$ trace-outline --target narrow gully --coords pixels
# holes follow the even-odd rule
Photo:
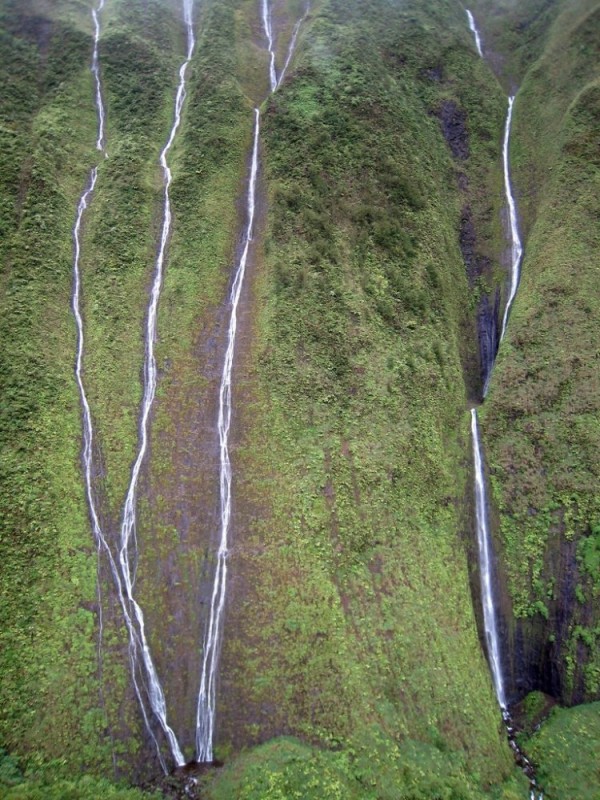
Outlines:
[[[233,410],[232,401],[232,386],[234,359],[236,343],[238,307],[243,287],[254,229],[257,184],[259,167],[260,109],[254,107],[253,145],[246,203],[247,220],[240,259],[235,267],[229,302],[231,308],[226,351],[219,393],[218,427],[220,452],[220,533],[208,620],[205,635],[196,720],[196,757],[198,763],[212,763],[214,759],[213,745],[216,719],[216,687],[218,675],[220,646],[222,640],[228,569],[227,564],[231,519],[232,491],[232,467],[230,459],[229,440]],[[293,31],[284,66],[278,79],[276,70],[271,11],[268,0],[261,0],[262,21],[269,57],[269,70],[270,94],[276,91],[281,84],[293,56],[299,31],[310,10],[310,5],[306,6],[305,14],[296,24]]]
[[[505,308],[500,338],[501,343],[506,331],[510,312],[517,292],[520,279],[520,270],[523,250],[518,227],[518,215],[511,185],[509,159],[509,149],[514,101],[515,97],[511,95],[508,100],[508,109],[505,127],[503,145],[503,165],[505,189],[505,193],[509,210],[509,217],[511,236],[511,279],[509,295]]]
[[[521,749],[516,739],[516,733],[507,703],[505,683],[503,674],[501,645],[498,632],[497,605],[494,588],[493,547],[489,524],[489,502],[487,496],[483,454],[476,408],[471,408],[471,428],[475,474],[474,488],[481,591],[486,648],[496,696],[500,707],[509,743],[517,764],[528,778],[530,800],[543,800],[543,794],[537,785],[534,767]],[[515,97],[510,95],[504,130],[503,145],[503,166],[505,194],[509,212],[511,243],[511,268],[509,293],[504,311],[499,347],[504,337],[511,309],[518,290],[523,249],[518,227],[518,215],[510,178],[509,152],[513,109]],[[481,40],[472,12],[466,10],[470,29],[473,33],[478,54],[484,59]],[[495,357],[488,371],[483,392],[483,401],[486,397],[495,361]]]
[[[84,382],[84,363],[85,349],[84,324],[81,309],[81,230],[85,213],[92,200],[98,177],[98,166],[91,169],[86,187],[79,200],[73,232],[74,257],[73,270],[72,308],[76,325],[76,350],[75,375],[79,393],[82,413],[82,462],[86,497],[93,536],[97,546],[99,559],[102,552],[106,555],[124,619],[129,641],[128,651],[134,691],[139,703],[146,730],[156,748],[162,768],[166,772],[166,765],[150,723],[140,684],[137,654],[141,644],[123,589],[122,577],[102,528],[94,496],[93,485],[94,466],[93,462],[94,434],[91,412]],[[105,0],[101,0],[98,7],[92,10],[94,29],[94,40],[91,69],[95,86],[95,102],[98,120],[98,130],[96,148],[106,156],[104,131],[106,115],[102,97],[102,88],[99,61],[99,44],[101,31],[100,16]],[[99,662],[101,658],[103,627],[101,608],[100,581],[98,582],[99,622]]]
[[[195,48],[192,14],[192,0],[183,0],[183,10],[187,36],[187,49],[186,56],[179,70],[179,81],[175,99],[173,123],[166,143],[161,151],[159,161],[163,174],[164,187],[162,229],[146,320],[143,395],[139,426],[138,452],[132,468],[130,481],[123,508],[120,537],[119,559],[127,601],[131,606],[136,622],[145,677],[145,686],[152,711],[168,742],[173,760],[177,766],[184,766],[185,760],[175,734],[168,723],[165,695],[152,658],[146,634],[143,611],[134,596],[135,575],[131,567],[130,557],[132,552],[135,560],[137,553],[136,525],[137,521],[137,489],[140,472],[145,460],[149,438],[149,421],[154,402],[157,382],[157,370],[154,349],[157,327],[157,314],[162,285],[167,250],[172,224],[170,189],[173,177],[167,160],[181,122],[181,115],[186,96],[186,73]]]

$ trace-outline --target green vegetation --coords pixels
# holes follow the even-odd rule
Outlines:
[[[222,755],[284,732],[343,751],[356,746],[356,735],[376,721],[391,750],[411,737],[433,747],[467,751],[474,784],[498,782],[510,769],[510,756],[500,734],[500,721],[474,625],[465,546],[456,532],[469,526],[464,499],[472,497],[460,331],[469,310],[468,287],[457,239],[462,198],[457,196],[455,167],[435,113],[446,97],[467,106],[472,153],[498,152],[501,123],[493,141],[483,118],[488,109],[500,124],[504,102],[499,87],[478,60],[464,31],[463,11],[442,4],[438,16],[421,8],[330,2],[314,15],[303,37],[292,80],[267,103],[264,114],[264,164],[269,206],[264,249],[258,253],[250,293],[255,302],[254,342],[240,356],[238,406],[241,445],[237,453],[236,524],[232,592],[223,651],[219,741]],[[464,88],[466,75],[479,86],[457,97],[454,86]],[[446,63],[442,79],[431,78],[431,69]],[[422,151],[406,145],[419,140]]]
[[[207,797],[211,800],[291,800],[298,797],[307,800],[428,800],[435,797],[450,800],[469,800],[482,797],[481,789],[474,784],[463,758],[442,751],[420,742],[407,741],[399,748],[375,730],[370,730],[365,738],[370,745],[342,751],[318,751],[289,738],[276,740],[258,748],[250,755],[243,755],[207,786]],[[505,786],[494,797],[512,800],[523,796],[524,788],[516,782]]]
[[[562,800],[566,798],[577,798],[577,800],[596,800],[600,795],[600,770],[598,762],[598,752],[600,752],[600,702],[569,709],[554,709],[549,719],[544,723],[539,731],[526,741],[526,748],[537,767],[537,772],[540,783],[544,788],[544,797],[548,800]]]
[[[102,714],[98,712],[95,621],[92,609],[95,599],[95,567],[79,470],[79,407],[73,378],[74,334],[69,309],[72,254],[71,231],[76,203],[85,182],[93,144],[95,120],[89,101],[91,87],[87,70],[90,40],[84,11],[68,3],[55,4],[53,17],[41,21],[25,3],[17,14],[14,5],[5,5],[2,59],[10,72],[3,107],[3,124],[13,137],[14,149],[2,152],[10,163],[10,189],[4,197],[9,225],[3,244],[3,262],[0,334],[2,401],[0,408],[0,557],[3,567],[0,585],[0,704],[2,708],[0,738],[15,750],[45,750],[48,756],[69,757],[75,747],[89,765],[106,764]]]
[[[477,631],[468,401],[479,393],[474,322],[478,299],[501,279],[504,244],[500,148],[506,101],[504,90],[476,52],[458,1],[320,0],[310,9],[286,82],[268,99],[260,7],[254,0],[206,0],[195,9],[197,38],[182,122],[171,156],[173,225],[158,321],[159,386],[152,422],[150,458],[140,481],[136,586],[172,724],[192,759],[195,705],[218,505],[216,408],[228,311],[227,294],[243,228],[253,106],[262,107],[261,170],[257,225],[239,321],[234,393],[234,524],[218,712],[217,754],[227,765],[200,777],[208,800],[490,798],[514,800],[526,794],[526,780],[514,769]],[[156,769],[130,683],[126,638],[106,563],[97,565],[80,470],[81,418],[73,370],[76,337],[70,307],[74,210],[92,166],[100,164],[97,190],[84,222],[82,269],[86,343],[85,376],[96,433],[96,490],[104,528],[114,544],[137,439],[145,314],[161,223],[163,190],[157,158],[171,127],[177,72],[185,51],[180,4],[174,0],[106,0],[100,54],[107,119],[107,159],[94,149],[97,122],[93,104],[90,3],[3,0],[0,10],[0,220],[2,271],[0,290],[0,740],[10,754],[0,758],[0,796],[10,798],[143,798],[142,793],[105,782],[122,778],[146,785]],[[600,437],[595,339],[600,303],[596,278],[599,88],[596,72],[598,14],[590,0],[573,3],[499,0],[484,37],[506,60],[495,63],[503,85],[523,79],[516,107],[513,164],[527,244],[522,287],[482,417],[503,562],[516,618],[510,636],[525,633],[528,666],[556,657],[560,676],[551,690],[567,700],[595,697],[600,689],[600,506],[597,501]],[[580,775],[591,775],[597,707],[558,712],[527,742],[550,797],[577,797],[577,769],[560,774],[554,754],[567,733],[581,744]],[[305,3],[291,0],[274,9],[279,67]],[[547,708],[544,695],[533,693],[523,708],[530,731]],[[467,276],[459,243],[466,219],[473,229]]]
[[[139,594],[146,612],[154,651],[167,694],[170,716],[187,748],[189,759],[194,757],[194,725],[204,621],[196,587],[207,582],[206,549],[217,529],[218,469],[215,446],[215,427],[225,320],[225,304],[242,216],[237,199],[245,191],[246,161],[252,134],[252,106],[237,80],[236,45],[236,23],[240,21],[239,3],[220,0],[205,5],[198,29],[197,55],[193,62],[182,126],[173,153],[174,182],[172,188],[174,227],[158,320],[157,361],[161,375],[153,425],[152,458],[139,507],[144,550],[156,556],[142,561],[139,573]],[[182,685],[180,673],[172,668],[173,656],[188,676]],[[168,581],[163,578],[164,562],[170,563]],[[183,591],[173,591],[173,587],[188,587]]]
[[[2,392],[0,427],[2,442],[0,493],[0,551],[2,560],[0,642],[1,701],[0,738],[13,753],[31,753],[104,773],[138,749],[137,712],[130,687],[122,624],[106,603],[104,637],[98,643],[96,551],[89,528],[80,467],[81,419],[74,375],[75,332],[70,306],[72,275],[72,230],[76,206],[93,164],[102,158],[94,148],[97,124],[89,66],[92,49],[90,8],[63,1],[42,17],[36,4],[3,4],[2,62],[9,68],[3,109],[3,131],[14,138],[14,147],[3,150],[7,191],[3,198],[8,235],[3,240],[3,275],[0,324]],[[85,365],[93,413],[99,423],[103,465],[108,469],[103,491],[110,498],[124,485],[133,449],[136,409],[127,403],[139,399],[140,335],[130,327],[136,307],[142,320],[146,278],[152,263],[152,210],[158,187],[153,186],[158,145],[150,137],[163,137],[170,109],[157,106],[159,96],[171,107],[176,68],[164,43],[169,29],[179,45],[178,22],[163,4],[129,3],[107,5],[106,57],[102,61],[109,121],[108,158],[101,166],[98,189],[85,223],[83,271],[87,343],[91,350],[98,335],[95,311],[116,319],[100,353],[105,369],[100,370],[92,357]],[[97,405],[119,354],[123,373],[106,394],[120,393],[113,407]],[[126,47],[122,38],[142,21],[145,33],[144,45]],[[100,209],[111,224],[104,231],[102,246],[92,251]],[[111,442],[115,441],[119,475],[114,474]],[[139,360],[128,374],[125,367],[133,352]],[[161,45],[162,74],[152,52]],[[139,295],[133,296],[132,281],[137,269]],[[127,337],[120,336],[119,318],[129,327]],[[112,585],[102,580],[101,589],[106,599]],[[133,420],[129,438],[121,418]],[[101,424],[118,405],[106,427],[114,440]],[[137,213],[146,211],[146,230]],[[112,297],[111,314],[107,310],[106,293]]]
[[[597,647],[599,575],[596,565],[596,534],[600,512],[597,489],[600,476],[599,388],[595,369],[600,302],[596,268],[600,246],[597,227],[599,170],[597,155],[600,88],[596,80],[599,40],[598,9],[583,0],[555,9],[556,21],[544,31],[541,54],[524,75],[515,110],[513,168],[526,242],[522,281],[482,420],[511,596],[516,617],[543,617],[547,623],[522,624],[526,639],[534,640],[532,659],[554,634],[549,657],[558,664],[559,683],[546,689],[566,701],[596,698],[600,688],[600,664]]]
[[[0,750],[0,796],[5,800],[97,800],[106,798],[110,800],[160,800],[158,795],[116,786],[103,779],[86,776],[76,779],[67,780],[63,778],[64,764],[49,765],[42,769],[32,768],[23,773],[18,760]]]

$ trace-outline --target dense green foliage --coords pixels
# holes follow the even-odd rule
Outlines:
[[[196,43],[181,126],[171,152],[173,225],[158,318],[158,393],[152,419],[150,456],[140,481],[136,587],[173,726],[188,757],[194,756],[194,715],[218,509],[216,406],[228,316],[227,297],[243,224],[254,105],[263,114],[258,218],[240,313],[234,384],[234,529],[218,705],[217,755],[227,766],[201,776],[202,792],[211,800],[498,798],[513,800],[526,794],[526,779],[513,769],[478,632],[468,403],[480,393],[474,321],[479,298],[502,279],[505,259],[500,153],[506,98],[489,65],[478,57],[459,1],[322,0],[314,3],[301,29],[288,76],[276,94],[268,98],[266,55],[257,0],[208,0],[195,6]],[[93,164],[99,167],[98,186],[84,221],[82,271],[86,345],[85,378],[95,426],[95,486],[103,527],[116,550],[121,509],[137,442],[146,309],[162,219],[163,186],[157,160],[172,123],[174,92],[186,48],[179,0],[106,0],[99,57],[107,112],[106,159],[97,150],[91,73],[91,3],[2,0],[0,7],[0,222],[2,269],[0,294],[0,741],[13,755],[0,758],[0,796],[10,798],[141,798],[143,794],[106,783],[106,777],[144,782],[157,770],[130,682],[125,634],[107,564],[96,562],[80,470],[81,418],[74,375],[75,330],[71,312],[72,230],[76,206]],[[598,12],[590,0],[521,3],[477,0],[489,56],[504,87],[523,80],[515,111],[513,166],[527,247],[522,286],[483,415],[501,553],[515,616],[535,621],[509,625],[512,640],[525,633],[527,667],[554,658],[560,674],[553,689],[568,699],[596,696],[599,690],[600,438],[595,339],[600,305],[595,271],[598,249]],[[528,743],[550,797],[587,797],[598,711],[592,707],[558,712]],[[305,2],[286,0],[273,8],[279,70]],[[560,771],[555,755],[568,735],[580,766]],[[524,703],[532,727],[546,700],[536,693]],[[469,257],[460,247],[466,219],[475,232]]]
[[[6,128],[14,131],[16,146],[7,152],[15,162],[2,176],[19,176],[7,200],[13,223],[4,241],[1,341],[2,402],[0,412],[2,447],[0,499],[2,578],[0,670],[2,674],[0,737],[13,750],[74,761],[91,769],[107,770],[115,757],[138,749],[136,711],[127,682],[128,670],[121,627],[108,613],[102,642],[98,641],[96,549],[89,530],[80,469],[81,420],[74,376],[75,331],[70,306],[72,275],[72,230],[76,206],[93,164],[103,160],[94,148],[97,123],[90,70],[92,41],[90,9],[65,1],[44,18],[35,3],[3,4],[3,64],[8,64],[9,78],[3,111]],[[115,381],[109,393],[119,392],[119,413],[113,413],[108,428],[114,433],[122,474],[109,471],[103,490],[110,498],[113,481],[122,488],[131,459],[136,409],[128,405],[128,397],[139,398],[140,336],[130,327],[137,307],[142,324],[146,277],[153,258],[151,216],[156,192],[153,182],[158,145],[151,146],[150,136],[164,136],[176,69],[165,52],[162,82],[152,55],[151,31],[163,49],[168,30],[179,43],[179,25],[163,4],[112,3],[106,37],[105,88],[109,119],[108,158],[100,167],[99,186],[84,243],[84,308],[89,346],[96,340],[95,310],[111,318],[99,274],[111,283],[104,290],[111,295],[114,324],[103,342],[103,380],[120,359],[122,385]],[[101,421],[111,408],[96,407],[100,370],[86,361],[86,376],[94,413]],[[94,214],[105,207],[104,221],[112,220],[93,259],[89,242],[95,235]],[[143,48],[123,47],[123,37],[143,20],[146,36]],[[113,452],[109,446],[102,451],[104,465],[111,467]],[[132,351],[139,359],[128,375],[125,368]],[[121,335],[117,319],[124,320],[130,333]],[[123,417],[132,421],[130,434],[119,421]],[[167,108],[157,107],[157,85]],[[130,287],[137,274],[139,296]],[[125,69],[130,81],[120,81]],[[136,105],[130,94],[143,98]]]
[[[524,628],[538,653],[545,650],[560,672],[560,684],[545,688],[568,699],[596,698],[600,691],[599,630],[600,573],[597,568],[597,533],[600,516],[598,489],[600,474],[599,388],[595,367],[600,306],[597,266],[600,243],[597,224],[600,173],[597,155],[600,87],[597,67],[600,44],[599,9],[590,1],[566,4],[553,25],[546,28],[540,57],[524,74],[516,105],[513,156],[514,173],[526,242],[521,286],[497,366],[483,422],[510,590],[515,614],[548,620],[535,628]]]
[[[545,791],[543,796],[549,800],[562,800],[566,798],[577,798],[577,800],[596,800],[600,795],[600,769],[597,756],[600,751],[600,703],[593,703],[570,709],[555,709],[539,731],[526,742],[527,749],[537,766],[539,780]]]
[[[4,158],[14,159],[2,178],[12,174],[14,184],[3,198],[11,213],[11,225],[2,243],[3,261],[0,334],[2,397],[0,408],[0,436],[3,444],[0,465],[0,558],[3,566],[0,587],[1,737],[12,746],[35,749],[51,730],[56,755],[68,754],[74,736],[91,764],[103,759],[97,731],[102,727],[97,711],[95,620],[90,607],[95,599],[95,571],[78,466],[80,421],[73,375],[74,339],[69,310],[72,250],[70,235],[76,203],[85,180],[95,123],[87,66],[90,38],[80,32],[87,20],[67,3],[54,5],[55,17],[42,21],[27,3],[4,7],[5,30],[1,62],[9,67],[3,106],[3,123],[14,135],[15,148],[2,151]],[[43,708],[52,708],[52,720],[43,713]]]
[[[400,747],[373,729],[364,737],[370,744],[343,751],[318,751],[291,739],[279,739],[258,748],[249,755],[243,755],[206,787],[209,800],[291,800],[296,797],[306,800],[429,800],[436,798],[447,800],[469,800],[482,797],[481,789],[475,785],[464,758],[419,742],[407,741]],[[506,800],[513,800],[524,795],[524,784],[515,781],[492,796]]]
[[[64,765],[59,764],[47,766],[43,769],[31,769],[23,773],[17,760],[0,751],[0,796],[5,800],[100,800],[146,800],[159,799],[157,794],[144,793],[135,789],[117,787],[106,780],[87,776],[68,780],[63,777]]]
[[[435,113],[441,103],[466,74],[480,82],[479,96],[500,122],[503,104],[500,90],[476,57],[465,33],[462,11],[442,4],[439,19],[420,8],[331,2],[310,19],[292,79],[266,105],[264,124],[264,157],[269,203],[264,253],[260,253],[255,280],[257,303],[255,343],[237,373],[245,388],[238,406],[244,438],[235,466],[244,476],[236,491],[238,519],[232,569],[245,587],[241,596],[234,585],[223,654],[220,730],[221,752],[286,731],[326,745],[350,747],[357,732],[376,719],[394,748],[409,735],[427,743],[470,752],[470,770],[486,783],[499,779],[511,762],[498,734],[500,722],[475,632],[464,543],[456,533],[469,525],[463,499],[472,495],[465,464],[470,460],[459,332],[469,307],[467,283],[457,241],[460,208],[452,159]],[[476,110],[469,128],[473,151],[499,150],[500,124],[494,141]],[[444,63],[443,80],[431,79],[429,69]],[[418,139],[424,151],[405,146]]]

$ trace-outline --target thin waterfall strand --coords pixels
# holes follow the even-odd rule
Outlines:
[[[100,22],[99,15],[104,7],[105,0],[100,0],[98,8],[92,10],[92,14],[94,25],[94,43],[91,69],[94,78],[95,86],[95,99],[98,116],[98,133],[96,147],[99,151],[103,151],[104,147],[105,111],[102,96],[99,63]]]
[[[287,54],[284,66],[277,81],[275,89],[279,88],[285,76],[295,50],[298,34],[310,11],[310,4],[307,4],[305,12],[302,18],[297,21],[294,27]]]
[[[506,201],[508,205],[511,241],[511,276],[509,294],[505,307],[499,341],[499,346],[503,339],[507,328],[509,315],[519,286],[521,264],[523,253],[523,249],[518,227],[518,216],[510,178],[509,152],[514,96],[509,96],[508,101],[508,107],[504,130],[503,147],[503,169]],[[478,53],[483,58],[480,36],[471,11],[466,9],[470,29],[473,33]],[[483,390],[483,397],[486,398],[493,369],[493,365],[488,371]]]
[[[475,501],[481,589],[481,597],[483,609],[484,625],[488,655],[495,691],[501,710],[506,711],[506,700],[500,653],[500,648],[493,583],[493,571],[491,553],[491,543],[488,516],[488,509],[483,462],[476,409],[471,409],[471,426],[475,472]]]
[[[107,557],[111,573],[114,579],[129,638],[129,656],[134,690],[139,702],[146,729],[156,748],[161,765],[166,772],[166,766],[156,739],[150,725],[137,678],[137,657],[138,639],[125,601],[120,574],[107,541],[102,530],[92,488],[93,477],[93,427],[90,408],[83,380],[83,364],[85,348],[84,327],[81,311],[81,229],[85,212],[88,208],[94,192],[98,175],[97,166],[91,170],[87,185],[79,201],[73,232],[74,255],[73,270],[72,308],[75,319],[77,336],[75,374],[81,402],[83,435],[82,440],[82,457],[85,489],[93,535],[98,548],[98,559],[103,551]],[[99,14],[105,4],[102,0],[97,8],[92,11],[95,31],[91,71],[95,80],[95,99],[98,116],[98,128],[97,149],[104,150],[104,124],[105,116],[101,90],[98,55],[98,45],[100,37],[100,23]],[[103,624],[101,607],[100,583],[98,578],[99,616],[99,649],[101,644]]]
[[[213,761],[213,743],[216,709],[216,688],[219,653],[221,644],[228,568],[227,563],[231,514],[232,484],[232,470],[229,452],[229,437],[232,415],[232,377],[237,329],[237,311],[242,291],[254,225],[258,168],[258,154],[260,131],[260,110],[254,108],[254,131],[250,173],[247,196],[247,222],[240,259],[234,272],[234,278],[229,299],[231,310],[226,352],[219,394],[218,428],[220,452],[220,494],[221,526],[210,608],[204,644],[196,723],[196,754],[198,763],[209,763]],[[308,3],[304,15],[294,28],[284,68],[278,82],[276,72],[270,9],[267,0],[262,0],[262,19],[270,57],[269,75],[272,94],[277,89],[291,61],[300,28],[311,8]]]
[[[503,143],[503,168],[506,200],[508,204],[511,241],[511,271],[509,295],[505,306],[499,342],[499,347],[506,332],[510,312],[519,286],[521,265],[523,253],[523,249],[518,227],[518,216],[510,178],[509,155],[513,108],[515,98],[511,95],[508,99],[508,107],[505,125]],[[487,396],[494,365],[488,372],[483,391],[483,398]]]
[[[506,331],[509,315],[518,289],[520,278],[520,270],[523,250],[518,228],[518,219],[515,201],[511,185],[509,159],[509,148],[514,100],[514,95],[508,98],[508,109],[505,126],[503,146],[503,162],[505,191],[509,212],[511,240],[511,279],[509,295],[505,308],[500,338],[501,342]]]
[[[273,46],[272,24],[270,7],[267,0],[262,0],[262,16],[264,29],[267,40],[267,47],[269,55],[269,71],[270,87],[271,93],[275,91],[278,84],[275,66],[275,54]]]
[[[517,763],[529,779],[530,787],[529,800],[543,800],[543,793],[538,790],[533,766],[518,744],[510,712],[507,707],[502,673],[492,581],[491,552],[491,542],[489,533],[488,510],[482,452],[476,410],[471,409],[471,422],[475,468],[475,487],[477,531],[481,579],[481,589],[487,649],[497,698],[500,705],[509,743]],[[509,146],[514,96],[510,96],[504,134],[503,157],[505,191],[509,208],[511,233],[511,288],[505,310],[500,343],[504,335],[511,306],[517,293],[520,276],[520,268],[523,252],[518,230],[517,212],[510,182],[509,167]],[[469,26],[474,35],[478,53],[483,57],[479,34],[471,12],[467,10]],[[484,383],[483,398],[486,398],[495,356]]]
[[[477,28],[475,24],[474,18],[470,10],[466,9],[466,12],[469,24],[469,27],[472,32],[474,36],[476,46],[479,56],[483,58],[483,53],[482,49],[480,36]]]
[[[230,296],[231,314],[228,333],[228,341],[219,394],[218,428],[220,453],[220,485],[221,531],[210,609],[209,620],[205,638],[202,669],[197,711],[197,758],[199,762],[211,762],[213,758],[213,738],[214,732],[217,670],[226,592],[228,543],[231,517],[231,493],[232,473],[229,450],[229,437],[232,415],[232,375],[237,328],[237,315],[254,227],[257,176],[258,172],[258,150],[260,131],[260,111],[254,108],[254,130],[250,177],[248,186],[247,201],[248,216],[242,252],[235,274]]]
[[[195,40],[192,22],[192,0],[184,0],[184,17],[187,30],[187,50],[186,57],[179,70],[179,82],[176,95],[173,124],[167,141],[160,155],[160,165],[163,171],[164,189],[163,222],[147,318],[145,344],[144,381],[138,453],[133,466],[122,517],[119,559],[127,598],[133,609],[138,628],[142,659],[146,675],[146,686],[151,707],[169,743],[173,758],[178,766],[182,766],[185,761],[174,732],[168,724],[164,693],[151,656],[146,635],[143,611],[133,595],[134,578],[130,562],[130,549],[135,549],[136,507],[137,484],[148,446],[150,416],[156,391],[157,377],[156,361],[154,351],[158,305],[162,284],[167,245],[171,230],[172,216],[169,190],[172,182],[172,175],[167,159],[181,121],[181,114],[186,95],[186,74],[195,46]]]

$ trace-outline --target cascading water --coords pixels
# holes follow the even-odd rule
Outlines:
[[[474,20],[473,14],[467,8],[466,12],[469,24],[469,27],[472,32],[474,36],[476,46],[479,56],[483,58],[483,53],[482,49],[480,36]]]
[[[163,218],[160,242],[155,268],[146,325],[143,394],[140,420],[138,453],[133,465],[122,517],[119,558],[126,597],[131,606],[136,622],[146,679],[145,684],[151,708],[162,729],[169,744],[173,758],[177,766],[182,766],[185,761],[174,732],[168,724],[165,696],[152,659],[145,631],[145,623],[142,610],[133,593],[135,577],[132,572],[130,560],[130,548],[136,550],[136,497],[139,475],[147,452],[149,433],[149,420],[155,396],[157,380],[156,361],[154,351],[158,305],[161,291],[167,245],[171,230],[172,216],[169,190],[172,182],[172,173],[169,167],[167,157],[171,149],[181,121],[181,114],[186,95],[186,73],[196,45],[192,21],[192,0],[184,0],[183,6],[187,35],[187,51],[185,59],[179,70],[179,81],[175,99],[174,118],[170,133],[159,159],[163,173],[164,185]]]
[[[284,66],[276,83],[276,89],[279,88],[286,74],[294,52],[299,32],[310,11],[310,4],[307,4],[304,15],[296,23],[293,30]]]
[[[486,489],[482,449],[477,415],[477,411],[474,407],[471,411],[471,427],[475,476],[475,503],[481,591],[486,647],[495,691],[515,760],[529,779],[530,787],[530,800],[543,800],[543,793],[538,791],[533,765],[521,750],[515,738],[515,732],[508,707],[502,667],[501,649],[498,627],[493,579],[494,575],[492,543],[489,527],[489,508]],[[509,158],[509,147],[514,97],[510,95],[504,132],[503,147],[503,164],[505,191],[509,212],[511,240],[511,277],[509,293],[505,308],[500,338],[500,344],[504,336],[511,308],[518,289],[523,251],[518,229],[518,217],[510,179]],[[470,10],[466,10],[470,28],[473,33],[478,53],[483,57],[479,33]],[[493,361],[484,384],[483,399],[486,397],[493,367]]]
[[[129,639],[129,655],[133,684],[147,731],[156,748],[162,768],[167,773],[166,763],[151,723],[146,701],[166,738],[176,765],[182,767],[185,761],[174,732],[168,724],[165,697],[150,653],[142,610],[134,595],[135,576],[131,567],[131,554],[136,555],[136,496],[139,477],[148,450],[149,422],[157,386],[157,375],[154,348],[157,314],[172,219],[170,193],[172,177],[167,158],[176,136],[186,95],[186,74],[195,46],[192,18],[192,0],[183,0],[184,16],[187,32],[187,53],[179,71],[179,81],[175,100],[174,119],[167,141],[160,155],[164,184],[163,219],[146,323],[143,395],[140,416],[138,449],[123,507],[118,560],[114,557],[102,529],[93,491],[93,423],[83,380],[84,329],[80,306],[81,286],[80,260],[81,250],[81,226],[97,182],[98,168],[94,167],[79,202],[73,233],[74,246],[73,293],[72,302],[77,330],[76,378],[82,407],[83,429],[82,455],[86,493],[93,534],[100,552],[105,554],[114,580]],[[227,347],[220,390],[218,424],[220,447],[221,534],[204,655],[197,715],[197,745],[199,761],[211,761],[214,726],[216,676],[226,589],[228,541],[231,513],[231,489],[232,473],[229,455],[229,436],[232,414],[232,375],[237,327],[237,315],[254,226],[260,128],[260,111],[254,108],[254,129],[251,167],[247,201],[248,218],[241,258],[236,269],[230,297],[231,313]],[[94,26],[94,45],[91,68],[94,80],[98,123],[97,149],[104,152],[105,120],[99,60],[100,16],[105,0],[100,0],[98,7],[92,11]],[[269,72],[271,92],[280,85],[291,60],[300,28],[309,11],[294,27],[283,71],[277,80],[270,10],[267,0],[262,0],[263,21],[270,59]]]
[[[94,24],[94,43],[91,69],[94,78],[95,86],[95,99],[98,116],[98,133],[96,147],[101,152],[104,148],[105,112],[102,97],[100,72],[99,67],[99,52],[100,24],[99,15],[104,7],[105,0],[100,0],[98,8],[92,10],[92,16]]]
[[[273,47],[273,40],[272,27],[271,12],[268,0],[262,0],[262,17],[263,25],[267,42],[269,58],[269,70],[270,88],[271,92],[275,91],[277,87],[277,79],[275,65],[275,53]]]
[[[247,196],[247,220],[240,259],[234,271],[234,278],[229,298],[231,311],[226,350],[219,394],[218,428],[220,452],[220,513],[221,525],[209,614],[204,644],[196,722],[196,754],[198,763],[209,763],[213,761],[213,743],[216,708],[216,684],[226,596],[227,568],[231,514],[232,488],[232,470],[229,451],[229,438],[232,415],[232,377],[237,329],[238,309],[253,235],[256,201],[256,193],[259,165],[260,110],[255,107],[252,154]],[[262,19],[269,56],[269,73],[271,93],[279,87],[292,58],[299,30],[309,11],[308,5],[304,15],[294,28],[284,68],[277,79],[270,8],[267,0],[262,0]]]
[[[497,699],[502,711],[506,712],[506,697],[501,662],[500,645],[492,580],[494,572],[492,562],[492,550],[488,518],[488,505],[477,415],[477,411],[474,407],[471,411],[471,426],[475,472],[475,501],[481,589],[485,635],[491,671]]]
[[[220,387],[218,425],[220,452],[220,480],[221,530],[207,632],[205,638],[202,669],[197,711],[197,757],[199,762],[213,761],[212,745],[214,729],[217,667],[226,589],[228,542],[231,514],[231,492],[232,472],[229,451],[229,436],[232,414],[232,374],[237,328],[237,312],[242,289],[253,231],[255,212],[256,183],[258,171],[258,148],[260,129],[260,112],[255,108],[254,134],[250,176],[247,198],[248,217],[242,253],[235,275],[230,297],[231,313],[228,334],[228,341]]]
[[[90,407],[83,380],[84,338],[84,328],[81,310],[81,229],[85,212],[88,208],[95,189],[98,176],[98,167],[91,170],[87,185],[79,201],[73,232],[74,253],[72,307],[76,323],[77,339],[75,373],[82,411],[83,438],[82,457],[85,489],[93,535],[99,552],[106,555],[114,582],[129,638],[129,654],[134,690],[139,702],[146,729],[156,748],[161,765],[166,772],[166,766],[157,741],[150,725],[138,678],[138,653],[140,640],[129,611],[123,590],[123,584],[118,567],[102,529],[93,493],[93,427]],[[97,149],[105,152],[105,111],[103,103],[99,63],[100,15],[105,0],[101,0],[98,8],[92,11],[94,26],[94,43],[91,69],[95,84],[95,100],[98,118],[98,134],[96,144]],[[99,642],[102,637],[102,615],[99,611]]]
[[[511,237],[511,280],[509,294],[504,313],[500,338],[500,343],[505,335],[509,316],[517,291],[520,279],[520,270],[523,250],[518,228],[518,217],[510,179],[509,148],[514,100],[514,96],[510,96],[508,100],[508,111],[506,119],[503,144],[503,165],[505,189],[505,193],[509,210],[509,217]]]

